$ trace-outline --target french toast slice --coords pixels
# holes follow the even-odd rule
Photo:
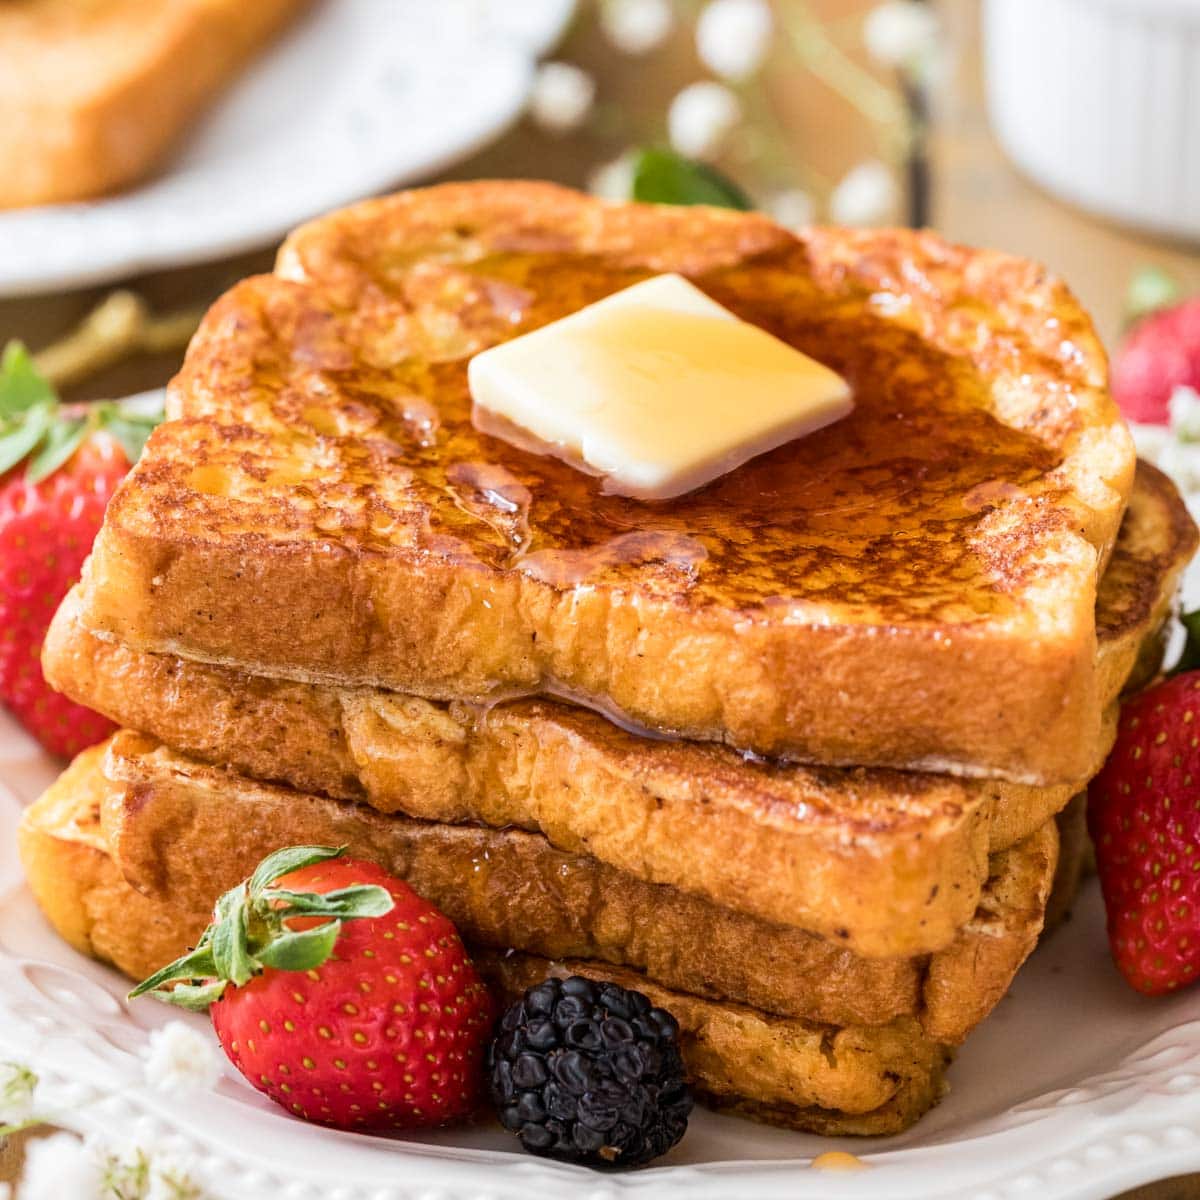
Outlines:
[[[4,63],[0,76],[0,209],[89,199],[138,181],[161,163],[187,125],[257,49],[303,8],[309,0],[101,0],[10,0],[0,6],[0,49]]]
[[[244,775],[428,820],[514,826],[543,833],[559,850],[591,856],[647,882],[664,883],[765,921],[812,929],[867,955],[911,955],[944,949],[976,911],[990,853],[1008,848],[1034,832],[1067,802],[1071,790],[890,772],[783,767],[747,762],[728,748],[636,738],[591,713],[544,701],[515,701],[479,711],[371,690],[342,689],[274,679],[140,651],[90,635],[78,620],[78,596],[62,607],[45,642],[46,677],[69,696],[192,756],[231,767]],[[1097,671],[1105,701],[1111,703],[1127,679],[1139,685],[1156,670],[1161,647],[1155,632],[1167,613],[1180,573],[1196,546],[1196,530],[1171,482],[1143,463],[1101,588],[1095,617],[1100,635]]]
[[[480,970],[508,1000],[552,972],[578,973],[639,988],[675,1015],[680,1024],[683,1054],[692,1083],[704,1099],[772,1123],[829,1134],[888,1134],[905,1129],[940,1098],[949,1051],[929,1038],[913,1017],[901,1017],[882,1026],[840,1028],[770,1015],[745,1006],[673,992],[621,968],[593,962],[554,963],[532,955],[474,951]],[[180,895],[171,884],[147,896],[129,884],[111,854],[100,819],[105,788],[95,752],[86,752],[43,797],[26,811],[19,832],[19,848],[33,895],[54,928],[79,951],[112,963],[133,979],[143,978],[196,942],[209,918],[208,908]]]
[[[380,862],[445,911],[473,945],[624,966],[667,987],[711,999],[734,1000],[776,1015],[836,1025],[883,1025],[903,1016],[915,1019],[938,1041],[956,1044],[989,1012],[1037,941],[1058,861],[1058,838],[1052,821],[1013,849],[997,854],[978,910],[948,949],[932,957],[865,959],[814,935],[747,918],[670,888],[641,882],[590,859],[556,851],[538,835],[388,818],[351,804],[264,787],[189,761],[143,737],[127,733],[79,758],[49,795],[46,806],[85,793],[102,818],[103,837],[129,883],[148,897],[169,893],[196,910],[207,911],[219,894],[249,875],[262,857],[283,845],[301,843],[348,845],[350,853]]]
[[[88,629],[134,647],[301,681],[381,687],[433,699],[489,702],[519,694],[564,694],[649,729],[822,764],[879,765],[1072,785],[1102,757],[1103,710],[1095,672],[1094,597],[1134,479],[1133,445],[1107,390],[1105,359],[1090,323],[1066,288],[1034,264],[991,252],[964,250],[925,232],[820,230],[795,237],[761,216],[706,209],[607,204],[546,183],[489,182],[438,186],[363,203],[300,228],[282,248],[275,274],[242,281],[211,309],[169,394],[170,415],[113,501],[85,577],[81,616]],[[856,394],[854,414],[673,501],[643,502],[602,494],[597,479],[474,430],[465,370],[470,355],[658,272],[680,271],[721,303],[847,376]]]

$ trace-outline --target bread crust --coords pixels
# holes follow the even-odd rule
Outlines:
[[[725,748],[635,738],[590,713],[543,701],[515,701],[482,711],[365,689],[338,689],[260,677],[100,641],[81,626],[74,596],[57,615],[45,644],[46,678],[73,698],[185,752],[260,779],[438,822],[473,822],[539,831],[564,852],[589,855],[647,882],[665,883],[763,920],[815,930],[865,955],[912,955],[945,949],[976,910],[989,854],[1026,839],[1067,802],[1073,790],[875,771],[823,770],[749,763]],[[1162,650],[1153,632],[1166,616],[1180,572],[1196,546],[1196,533],[1182,501],[1166,478],[1144,463],[1100,591],[1098,678],[1110,708],[1145,644]]]
[[[308,0],[172,0],[107,0],[102,4],[80,4],[65,0],[43,0],[33,4],[0,5],[0,46],[4,46],[4,69],[0,84],[0,208],[86,200],[134,183],[160,164],[184,129],[255,51],[308,4]]]
[[[1090,324],[1064,286],[1030,263],[904,231],[814,231],[799,241],[758,215],[604,204],[547,184],[498,182],[441,186],[365,203],[301,228],[283,247],[275,275],[244,281],[213,307],[171,389],[172,415],[110,507],[84,587],[85,624],[135,647],[307,681],[388,688],[442,701],[566,689],[656,729],[825,764],[882,765],[1073,785],[1099,759],[1104,726],[1095,673],[1094,591],[1133,481],[1132,444],[1106,389],[1106,364]],[[918,386],[947,407],[919,415],[934,443],[961,424],[980,452],[935,458],[1002,475],[929,507],[895,456],[879,469],[879,510],[819,517],[835,533],[797,534],[788,506],[752,522],[720,489],[749,489],[761,506],[760,473],[776,470],[768,455],[686,500],[632,508],[603,499],[580,473],[475,434],[466,415],[465,360],[473,351],[645,274],[683,271],[853,374],[893,362],[894,387]],[[526,540],[445,475],[483,459],[530,495]],[[779,454],[804,457],[882,433],[870,423],[795,442]],[[610,519],[643,540],[614,540]],[[561,554],[585,572],[564,579]]]
[[[538,836],[388,819],[351,805],[262,788],[189,762],[139,737],[119,735],[101,761],[92,756],[85,774],[76,768],[43,800],[34,820],[50,826],[65,808],[86,802],[98,816],[100,836],[91,840],[114,856],[126,880],[144,896],[208,913],[218,895],[248,875],[266,853],[292,842],[347,845],[351,854],[379,861],[444,910],[472,945],[623,966],[665,987],[713,1000],[736,1001],[778,1016],[836,1025],[881,1025],[909,1016],[946,1043],[958,1043],[989,1012],[1037,940],[1059,853],[1054,823],[996,859],[978,911],[945,952],[911,959],[866,960],[811,934],[754,921],[672,889],[643,883],[587,858],[554,851]]]

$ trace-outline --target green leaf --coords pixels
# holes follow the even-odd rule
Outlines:
[[[218,979],[231,981],[239,987],[249,981],[257,972],[256,964],[249,954],[245,890],[240,886],[226,893],[218,902],[214,916],[211,950]]]
[[[1178,662],[1171,672],[1172,675],[1200,669],[1200,610],[1180,615],[1180,619],[1188,636],[1183,651]]]
[[[274,939],[258,953],[258,961],[264,966],[287,971],[304,971],[316,968],[326,962],[332,953],[342,928],[341,921],[335,920],[301,932],[290,932]]]
[[[277,915],[285,920],[293,917],[324,916],[346,919],[368,918],[384,916],[394,908],[394,899],[385,888],[375,885],[355,885],[325,893],[300,893],[277,889],[268,889],[261,894],[263,900],[275,904],[282,904],[283,908],[277,910]]]
[[[211,980],[216,976],[216,969],[211,948],[203,938],[200,946],[162,968],[144,980],[128,993],[128,999],[134,999],[144,994],[155,993],[166,985],[180,981]]]
[[[344,853],[346,847],[295,846],[281,849],[264,858],[249,880],[248,890],[252,898],[257,896],[275,880],[301,868],[338,857]]]
[[[38,405],[53,405],[57,403],[58,397],[53,387],[38,371],[24,345],[18,341],[9,341],[0,360],[0,419],[13,417]]]
[[[744,191],[711,166],[685,158],[667,149],[645,148],[639,152],[634,164],[633,199],[650,203],[680,205],[705,205],[749,211],[753,206]]]
[[[1172,275],[1160,266],[1150,265],[1139,269],[1132,277],[1125,297],[1125,320],[1131,323],[1151,313],[1174,303],[1180,298],[1181,292],[1178,282]]]
[[[30,454],[50,429],[54,420],[54,404],[44,403],[27,410],[17,418],[18,422],[0,436],[0,475],[5,473]]]
[[[100,406],[100,425],[118,441],[131,466],[137,462],[151,433],[165,419],[161,407],[154,413],[139,412],[120,403],[106,402]]]
[[[87,435],[89,424],[87,419],[82,417],[69,420],[59,420],[52,424],[40,448],[26,468],[26,474],[29,482],[35,484],[51,475],[73,455]]]
[[[201,984],[179,984],[169,990],[152,990],[148,994],[158,1001],[195,1012],[206,1012],[211,1005],[222,997],[228,985],[225,981],[214,981]]]

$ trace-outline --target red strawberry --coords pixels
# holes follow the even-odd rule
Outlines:
[[[0,699],[49,752],[68,757],[104,738],[114,727],[105,718],[52,692],[43,679],[39,656],[47,627],[60,601],[77,579],[99,529],[109,499],[157,418],[132,415],[111,404],[63,407],[51,387],[37,373],[24,349],[10,342],[0,363]]]
[[[1156,685],[1124,705],[1116,744],[1104,768],[1089,787],[1088,818],[1107,910],[1109,935],[1115,962],[1131,986],[1149,995],[1165,993],[1195,981],[1200,971],[1200,672],[1190,671]]]
[[[1131,330],[1115,356],[1113,367],[1113,393],[1123,413],[1128,419],[1140,422],[1168,424],[1168,403],[1175,388],[1182,385],[1200,389],[1200,296],[1172,307],[1157,311],[1139,321]]]
[[[218,900],[214,920],[196,950],[144,982],[131,995],[154,991],[162,999],[191,1008],[208,1008],[219,1040],[232,1062],[255,1087],[303,1119],[344,1129],[402,1129],[445,1124],[472,1115],[484,1096],[483,1060],[494,1017],[491,999],[469,960],[452,922],[403,883],[371,863],[339,858],[340,850],[297,846],[268,857],[250,880]]]

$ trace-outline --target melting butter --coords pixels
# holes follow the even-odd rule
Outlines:
[[[665,275],[641,282],[544,327],[475,355],[468,368],[475,423],[482,431],[530,449],[532,445],[605,479],[604,491],[644,499],[664,499],[690,492],[761,454],[843,418],[853,407],[849,386],[835,372],[721,306],[679,275]]]

